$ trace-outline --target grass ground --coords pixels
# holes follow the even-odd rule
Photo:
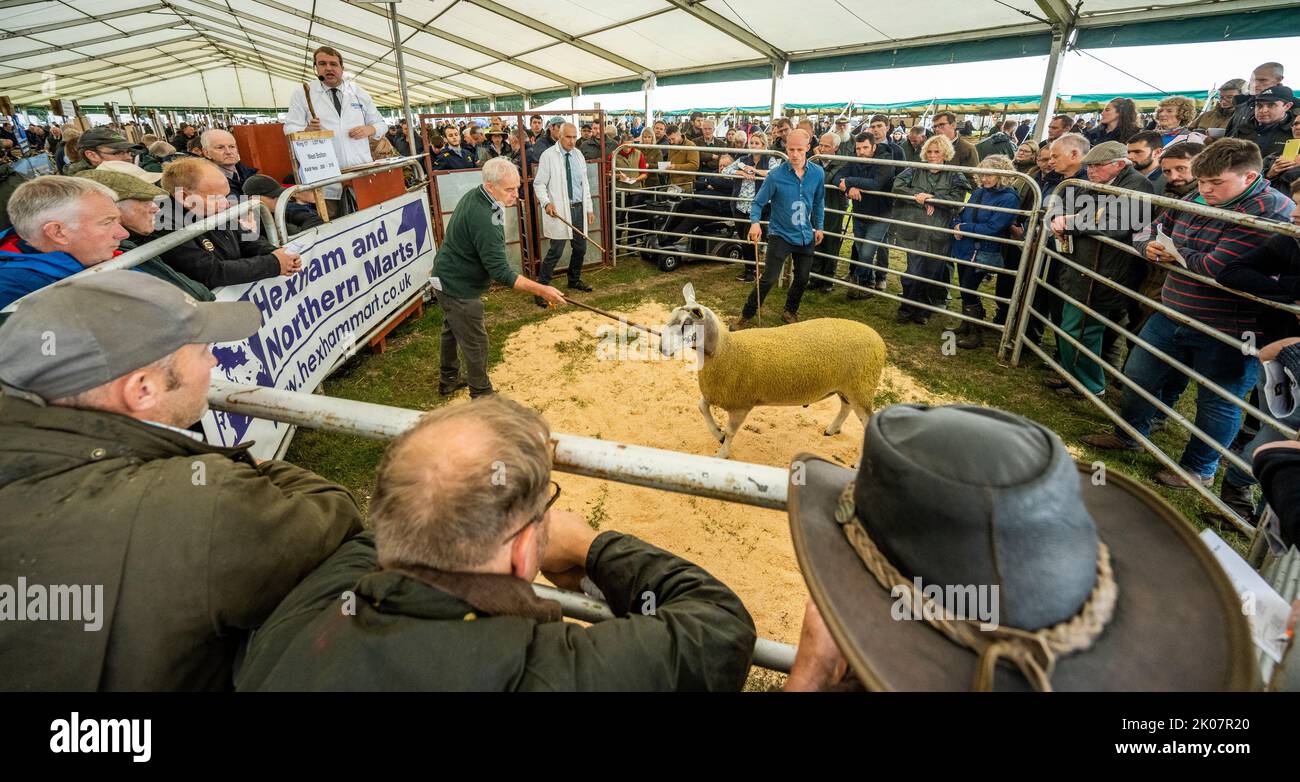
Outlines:
[[[866,301],[848,301],[840,289],[830,294],[811,292],[804,296],[800,317],[839,317],[863,321],[879,331],[889,348],[891,362],[933,392],[957,396],[974,403],[1002,408],[1031,418],[1056,431],[1081,461],[1098,462],[1157,487],[1148,479],[1160,466],[1148,454],[1100,452],[1083,445],[1081,435],[1109,430],[1107,418],[1088,402],[1067,400],[1041,385],[1045,375],[1028,349],[1019,368],[998,363],[995,347],[944,353],[944,316],[937,316],[926,326],[895,324],[896,303],[876,296]],[[421,320],[404,324],[388,336],[389,350],[381,356],[357,355],[324,383],[323,394],[419,410],[431,409],[444,401],[437,393],[441,312],[432,306]],[[729,264],[693,263],[667,275],[637,257],[624,257],[616,268],[589,271],[584,277],[597,289],[584,300],[607,310],[624,310],[647,298],[670,304],[680,301],[682,284],[692,281],[700,301],[725,317],[737,315],[749,288],[734,280],[738,267]],[[384,443],[355,437],[299,430],[286,458],[349,487],[363,504],[368,502]],[[486,318],[491,349],[490,364],[497,364],[508,335],[522,327],[545,319],[557,311],[537,309],[531,298],[511,291],[494,291],[486,296]],[[1200,514],[1209,507],[1191,492],[1157,489],[1199,529],[1206,525]],[[1178,456],[1188,435],[1173,424],[1152,438],[1165,452]],[[764,324],[775,323],[785,292],[777,290],[764,306]],[[1216,531],[1242,552],[1248,541],[1233,528],[1216,527]],[[1180,404],[1180,411],[1191,414],[1194,386]],[[895,401],[886,390],[876,400],[877,409]],[[894,253],[893,267],[902,268],[901,254]],[[898,279],[890,278],[891,291],[898,293]]]

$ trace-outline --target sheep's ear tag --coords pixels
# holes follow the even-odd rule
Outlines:
[[[688,282],[683,286],[683,294],[685,301],[689,304],[695,303],[695,293],[693,288],[693,284]]]

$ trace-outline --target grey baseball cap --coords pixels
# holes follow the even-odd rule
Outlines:
[[[94,274],[42,289],[25,298],[0,329],[0,384],[46,401],[82,393],[162,359],[188,344],[230,342],[250,337],[260,325],[260,311],[252,302],[199,302],[168,282],[135,270],[117,270]]]

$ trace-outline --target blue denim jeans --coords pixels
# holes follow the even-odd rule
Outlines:
[[[1239,399],[1255,384],[1258,362],[1255,358],[1187,326],[1180,325],[1158,311],[1149,318],[1139,335],[1144,340],[1223,387]],[[1198,387],[1194,424],[1224,448],[1231,444],[1241,425],[1242,415],[1240,408],[1207,389]],[[1150,393],[1168,404],[1173,379],[1183,375],[1139,345],[1134,345],[1124,369],[1125,376]],[[1190,437],[1179,464],[1191,474],[1207,477],[1215,475],[1220,457],[1218,452],[1195,437]],[[1143,435],[1148,435],[1156,408],[1134,392],[1124,393],[1120,416]],[[1136,445],[1124,432],[1116,430],[1116,436]]]
[[[983,300],[976,292],[979,287],[992,272],[963,265],[957,265],[957,276],[962,290],[961,294],[963,307],[973,307],[983,305]],[[1000,268],[1004,266],[1003,256],[1000,250],[977,250],[972,257],[966,257],[957,253],[953,253],[953,257],[959,260],[973,261],[977,263]]]
[[[853,248],[853,259],[861,264],[872,264],[883,269],[876,271],[866,266],[851,266],[850,280],[856,284],[865,286],[887,278],[884,269],[888,268],[887,252],[884,256],[885,260],[881,262],[881,256],[877,253],[878,245],[870,244],[860,241],[855,241]],[[856,240],[863,240],[883,242],[890,224],[873,220],[853,219],[853,234]]]

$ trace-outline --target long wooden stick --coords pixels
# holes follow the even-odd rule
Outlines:
[[[628,326],[633,328],[662,338],[661,332],[656,329],[638,324],[627,319],[626,316],[613,313],[574,300],[566,296],[564,298],[565,302],[573,305],[596,313],[611,319],[624,323]]]
[[[308,84],[303,82],[302,86],[308,110],[310,115],[313,120],[318,119],[317,115],[315,111]]]
[[[560,216],[558,208],[557,207],[554,217],[559,220],[567,226],[590,242],[600,250],[603,255],[606,252],[602,245],[598,243],[584,232]]]
[[[762,298],[759,268],[759,241],[754,239],[753,243],[754,253],[755,291],[757,307],[756,312],[756,322],[761,323],[761,316]]]

